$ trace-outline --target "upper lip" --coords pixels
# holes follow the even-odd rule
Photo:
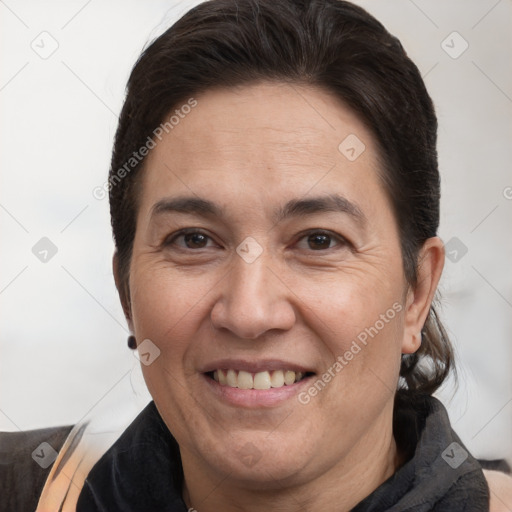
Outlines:
[[[303,365],[294,362],[275,359],[256,360],[240,359],[230,359],[220,359],[202,366],[199,371],[206,373],[221,369],[227,369],[240,370],[252,373],[256,373],[265,371],[280,370],[287,370],[306,373],[310,372],[314,373],[314,370]]]

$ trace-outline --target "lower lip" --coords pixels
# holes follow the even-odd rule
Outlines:
[[[304,386],[307,386],[312,376],[304,378],[300,381],[291,385],[287,385],[277,388],[272,388],[264,390],[250,389],[243,389],[220,385],[219,383],[205,374],[202,374],[210,390],[223,401],[235,406],[249,408],[274,407],[296,396]]]

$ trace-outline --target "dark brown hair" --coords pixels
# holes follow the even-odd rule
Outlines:
[[[120,171],[136,150],[155,137],[155,130],[177,106],[213,87],[232,87],[265,80],[316,86],[332,93],[353,110],[372,132],[380,148],[382,175],[399,227],[405,277],[412,287],[416,285],[419,250],[427,238],[436,236],[439,222],[440,189],[436,146],[437,124],[434,108],[417,67],[407,56],[400,42],[362,8],[342,0],[209,0],[192,9],[147,47],[134,67],[128,82],[126,98],[116,133],[109,178],[109,192],[112,227],[118,255],[121,294],[129,301],[128,277],[136,225],[137,203],[144,158],[120,177]],[[433,306],[422,330],[422,343],[417,353],[402,356],[400,386],[412,392],[433,393],[443,382],[453,364],[453,354],[450,342]]]

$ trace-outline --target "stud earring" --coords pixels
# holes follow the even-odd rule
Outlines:
[[[128,338],[128,347],[133,350],[137,348],[137,345],[135,336],[131,335]]]

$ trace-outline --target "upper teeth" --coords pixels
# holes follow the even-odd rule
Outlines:
[[[259,372],[254,374],[249,372],[230,369],[226,370],[219,369],[213,372],[213,377],[220,385],[244,389],[257,389],[262,390],[281,387],[285,385],[291,385],[303,378],[304,373],[287,370],[276,370],[271,372],[267,371]]]

